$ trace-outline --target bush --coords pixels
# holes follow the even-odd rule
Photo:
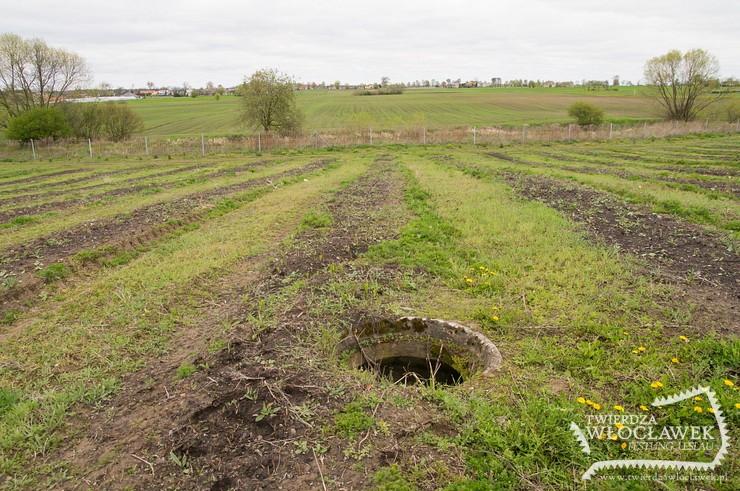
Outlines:
[[[60,109],[53,107],[47,108],[36,108],[16,117],[10,118],[6,131],[6,137],[11,140],[23,141],[27,141],[32,139],[36,140],[48,138],[59,138],[70,136],[72,132],[67,120]]]
[[[577,102],[568,107],[568,115],[575,118],[577,124],[583,127],[593,125],[598,125],[602,123],[604,119],[604,110],[598,106],[585,102]]]
[[[104,102],[106,103],[73,103],[63,104],[61,108],[68,121],[74,136],[81,138],[90,138],[103,137],[115,141],[123,140],[131,137],[134,133],[143,129],[143,119],[137,114],[125,103]]]

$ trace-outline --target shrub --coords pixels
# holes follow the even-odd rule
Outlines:
[[[124,103],[104,102],[106,103],[69,103],[61,105],[61,109],[68,121],[73,135],[82,138],[89,138],[104,137],[117,142],[131,137],[134,133],[143,129],[143,119]]]
[[[604,110],[600,107],[590,103],[584,102],[577,102],[568,107],[568,115],[575,118],[577,124],[583,127],[593,125],[598,125],[602,123],[604,119]]]
[[[32,109],[21,115],[16,117],[10,118],[6,131],[6,137],[11,140],[23,141],[27,141],[32,139],[37,140],[47,138],[59,138],[70,136],[72,132],[70,127],[62,111],[55,107],[41,108]]]

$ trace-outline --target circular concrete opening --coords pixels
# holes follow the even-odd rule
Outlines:
[[[502,361],[498,349],[487,337],[463,325],[442,320],[417,317],[403,317],[397,320],[374,320],[356,327],[339,344],[339,350],[350,367],[375,370],[383,376],[400,383],[425,383],[458,384],[476,374],[490,376],[498,369]]]

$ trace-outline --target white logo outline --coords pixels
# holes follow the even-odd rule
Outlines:
[[[597,471],[605,469],[628,468],[648,468],[667,469],[714,470],[725,457],[728,451],[730,437],[729,437],[720,406],[713,391],[708,387],[698,386],[694,389],[669,397],[657,398],[653,401],[652,406],[665,406],[677,403],[701,394],[706,394],[714,413],[721,437],[721,447],[712,462],[701,462],[633,459],[631,460],[606,460],[593,463],[583,475],[581,480],[589,480]],[[583,453],[590,454],[590,447],[580,428],[572,421],[570,428],[582,447]]]

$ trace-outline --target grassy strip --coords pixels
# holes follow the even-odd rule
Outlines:
[[[740,226],[740,206],[734,201],[727,199],[717,200],[703,194],[671,188],[667,183],[632,180],[610,175],[586,174],[575,171],[568,171],[541,166],[521,166],[503,161],[495,161],[488,157],[473,158],[477,163],[497,169],[506,169],[531,175],[543,175],[575,182],[606,191],[624,198],[630,203],[650,205],[655,213],[669,213],[686,219],[695,223],[714,225],[730,231],[737,231]]]
[[[280,164],[256,171],[243,176],[226,176],[222,178],[194,184],[186,187],[177,187],[153,194],[140,193],[134,196],[126,196],[116,199],[105,199],[91,203],[83,208],[74,208],[55,213],[51,213],[40,215],[30,215],[33,221],[29,221],[27,226],[10,228],[0,239],[0,248],[6,248],[12,245],[21,244],[52,233],[58,231],[73,227],[85,222],[108,218],[118,215],[125,215],[145,206],[171,201],[197,192],[213,190],[253,179],[270,176],[286,170],[298,168],[306,163],[306,158],[299,158],[290,160]]]
[[[294,185],[279,188],[268,194],[255,193],[249,208],[237,203],[220,208],[214,215],[223,215],[198,228],[162,242],[159,246],[121,268],[105,270],[94,280],[73,285],[53,299],[49,314],[41,318],[22,317],[13,335],[7,335],[0,354],[6,368],[0,374],[0,385],[13,401],[0,415],[0,446],[3,450],[0,468],[4,473],[23,474],[25,458],[47,451],[58,443],[59,436],[53,432],[63,424],[65,415],[74,403],[97,400],[113,392],[121,375],[139,368],[147,356],[165,352],[172,333],[191,328],[197,315],[196,306],[212,296],[212,280],[226,275],[235,268],[255,268],[254,258],[271,247],[290,230],[297,226],[304,209],[324,191],[358,175],[365,168],[361,163],[352,162],[327,172],[320,172],[306,184],[302,177],[293,179]],[[29,354],[27,346],[36,347]]]
[[[571,420],[583,425],[586,414],[612,411],[616,405],[636,414],[657,395],[667,395],[703,383],[716,389],[731,425],[740,421],[740,411],[730,409],[740,398],[723,381],[740,361],[740,342],[690,332],[691,310],[670,300],[670,290],[636,274],[615,252],[588,244],[559,214],[540,204],[513,201],[507,188],[493,182],[464,176],[458,172],[414,161],[409,164],[437,219],[448,226],[454,222],[456,232],[447,236],[455,244],[437,248],[443,255],[430,262],[425,256],[414,262],[398,248],[399,258],[410,268],[433,269],[444,263],[445,283],[453,292],[421,286],[413,301],[405,300],[426,315],[455,311],[463,322],[477,321],[497,344],[506,360],[498,378],[489,381],[477,380],[455,389],[427,391],[427,396],[438,402],[460,429],[460,436],[452,441],[465,453],[470,479],[451,485],[446,489],[493,489],[572,488],[592,461],[613,458],[641,458],[612,439],[592,441],[592,455],[583,454],[569,429]],[[695,424],[711,424],[711,418],[693,411],[696,400],[687,405],[654,413],[663,421],[680,419]],[[689,342],[684,341],[664,327],[667,322],[681,322]],[[460,258],[475,259],[472,271],[459,267]],[[399,240],[428,241],[420,234],[408,233]],[[735,454],[724,469],[735,469],[739,463]],[[496,283],[480,272],[497,271]],[[578,396],[593,402],[600,408],[578,402]],[[650,387],[658,380],[663,386]]]

